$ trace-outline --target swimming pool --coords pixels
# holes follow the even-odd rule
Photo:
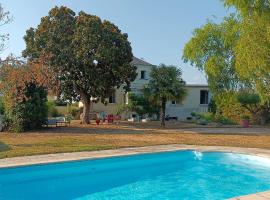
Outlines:
[[[40,199],[52,199],[101,200],[105,199],[120,200],[129,199],[133,200],[144,199],[162,200],[167,199],[171,200],[178,199],[206,200],[225,199],[236,196],[254,193],[266,190],[270,190],[270,160],[268,159],[254,156],[230,153],[185,151],[176,151],[174,152],[168,152],[117,157],[110,158],[52,164],[12,168],[0,169],[0,199]]]

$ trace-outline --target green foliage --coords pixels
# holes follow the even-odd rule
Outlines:
[[[211,98],[211,99],[208,106],[208,111],[214,114],[216,114],[217,110],[217,106],[215,101],[214,98]]]
[[[270,107],[268,103],[261,103],[261,99],[259,95],[257,94],[252,93],[244,91],[242,92],[240,92],[237,94],[237,98],[242,107],[246,109],[250,114],[253,118],[253,120],[261,123],[262,124],[266,123],[266,119],[268,118],[269,114]]]
[[[130,64],[133,56],[131,46],[128,40],[128,35],[124,33],[114,24],[106,20],[102,21],[99,17],[88,14],[82,11],[77,14],[70,9],[62,6],[63,7],[56,7],[50,10],[48,16],[43,17],[40,23],[36,29],[31,28],[27,31],[25,36],[26,48],[23,52],[23,56],[31,60],[39,60],[43,58],[46,65],[51,67],[59,79],[63,97],[70,100],[82,100],[84,107],[83,123],[89,123],[90,99],[91,97],[99,99],[104,103],[112,90],[124,85],[124,89],[128,90],[131,82],[136,78],[136,67]]]
[[[225,5],[235,7],[239,15],[239,38],[234,48],[235,54],[235,61],[236,71],[239,77],[252,85],[253,93],[260,95],[261,104],[270,104],[270,91],[269,87],[270,79],[269,73],[270,73],[269,61],[270,41],[269,31],[270,23],[270,6],[268,0],[250,0],[246,1],[242,0],[224,0]]]
[[[191,112],[191,116],[194,117],[196,117],[197,116],[195,112]]]
[[[7,110],[6,113],[8,117],[9,125],[10,129],[15,132],[22,132],[27,130],[31,130],[41,128],[44,123],[45,125],[47,118],[47,108],[46,104],[47,100],[47,91],[42,87],[37,86],[34,84],[28,84],[25,91],[25,97],[23,101],[17,103],[11,110]]]
[[[1,96],[0,99],[0,115],[4,115],[5,113],[5,109],[4,100]]]
[[[190,62],[194,66],[196,66],[199,70],[203,70],[207,75],[209,85],[213,94],[229,90],[237,90],[241,84],[238,76],[235,72],[235,55],[234,48],[239,37],[238,30],[239,32],[239,27],[238,20],[233,16],[224,19],[224,21],[220,24],[218,24],[211,22],[206,23],[202,28],[199,28],[194,31],[193,36],[185,46],[183,56],[184,62]]]
[[[209,113],[211,112],[207,112],[205,113],[195,113],[197,119],[201,120],[205,122],[212,122],[219,123],[223,125],[235,125],[236,123],[236,122],[226,117],[219,114]]]
[[[198,113],[195,115],[199,117],[197,118],[204,120],[208,122],[214,122],[215,120],[215,115],[212,113],[207,112],[205,113]]]
[[[223,22],[219,24],[208,22],[201,28],[195,30],[193,36],[185,46],[183,58],[185,62],[189,62],[207,74],[208,82],[217,104],[217,110],[223,115],[232,119],[238,122],[243,113],[251,115],[255,118],[259,118],[263,122],[268,115],[269,111],[270,97],[270,69],[269,62],[270,40],[269,32],[270,28],[270,5],[268,0],[224,0],[225,6],[232,6],[237,9],[235,14],[224,18]],[[249,94],[240,94],[236,98],[238,91],[249,91]]]
[[[236,125],[237,123],[231,119],[229,118],[227,118],[223,116],[216,116],[216,117],[215,121],[224,125]]]
[[[69,105],[68,106],[68,113],[71,117],[72,116],[73,119],[79,119],[80,117],[80,108],[79,108],[77,103]]]
[[[182,78],[182,71],[178,68],[174,66],[167,66],[163,64],[162,64],[158,67],[154,67],[151,72],[150,77],[151,78],[148,84],[145,88],[144,90],[145,94],[149,97],[147,97],[151,103],[152,102],[160,108],[160,114],[161,126],[165,127],[165,116],[166,102],[169,100],[174,100],[178,102],[180,102],[186,97],[187,91],[184,86],[185,86],[185,83]]]
[[[55,101],[55,105],[58,106],[67,106],[68,103],[64,100],[60,98],[57,98]]]
[[[225,5],[227,6],[231,6],[235,7],[240,14],[245,17],[266,13],[270,13],[270,7],[269,0],[223,0]]]
[[[57,109],[56,106],[55,101],[48,101],[47,103],[48,113],[48,117],[57,117],[61,116],[61,115]]]
[[[251,118],[247,115],[242,115],[241,118],[243,120],[249,120]]]
[[[239,92],[237,95],[237,100],[243,105],[259,104],[261,100],[260,99],[259,95],[257,94],[250,93],[246,92]]]
[[[239,117],[244,114],[248,115],[249,114],[247,110],[241,106],[241,105],[237,99],[237,93],[235,92],[223,92],[218,95],[215,96],[215,100],[217,107],[217,112],[216,114],[224,117],[230,119],[235,122],[240,122],[241,118]]]
[[[129,93],[129,99],[128,104],[124,105],[124,107],[122,107],[122,110],[128,111],[135,112],[142,118],[144,115],[148,115],[150,117],[154,115],[154,114],[157,115],[159,114],[159,107],[149,101],[147,94],[141,93],[143,94],[137,95],[133,93]]]

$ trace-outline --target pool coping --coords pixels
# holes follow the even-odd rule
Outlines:
[[[70,161],[76,161],[103,158],[111,157],[132,155],[152,153],[165,152],[187,150],[193,150],[205,152],[225,152],[245,154],[258,156],[268,158],[270,159],[270,150],[265,149],[253,148],[232,147],[216,146],[205,146],[189,145],[176,144],[172,145],[158,145],[154,146],[134,147],[115,149],[108,150],[90,151],[81,152],[63,153],[40,155],[27,156],[8,158],[0,159],[0,169],[7,168],[35,165],[54,163],[58,163]],[[269,191],[259,193],[240,197],[231,198],[230,200],[250,200],[248,199],[257,200],[270,200],[270,191]]]

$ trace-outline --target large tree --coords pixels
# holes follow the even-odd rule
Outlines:
[[[230,16],[224,20],[221,24],[217,24],[212,22],[208,22],[202,27],[195,30],[192,37],[186,45],[184,49],[183,58],[185,62],[189,62],[200,70],[204,71],[206,73],[209,85],[214,95],[221,92],[231,91],[235,91],[243,85],[239,79],[239,76],[235,72],[235,53],[234,48],[236,45],[239,38],[239,22],[235,16]]]
[[[236,70],[240,77],[244,80],[250,82],[253,86],[253,88],[260,97],[262,101],[261,102],[266,104],[270,104],[270,91],[269,87],[270,81],[270,66],[269,62],[270,42],[270,4],[268,0],[251,0],[247,1],[239,0],[225,0],[225,4],[228,6],[234,6],[238,13],[240,21],[240,37],[234,49],[235,53],[236,66]]]
[[[209,22],[201,28],[195,30],[193,36],[185,46],[183,58],[190,63],[206,73],[210,87],[219,108],[226,103],[225,109],[230,108],[232,104],[228,104],[228,99],[223,97],[237,100],[237,93],[240,91],[248,91],[249,95],[255,96],[259,95],[260,101],[256,103],[264,111],[260,113],[261,122],[265,121],[266,112],[269,112],[270,94],[269,86],[270,80],[269,60],[270,40],[269,34],[270,26],[269,2],[262,0],[224,0],[225,6],[233,6],[237,9],[235,14],[225,18],[220,24]],[[230,111],[235,112],[236,110],[234,105]],[[240,101],[237,105],[243,105]]]
[[[178,102],[181,102],[186,96],[187,92],[185,88],[185,83],[182,78],[182,71],[178,68],[174,66],[167,66],[163,64],[159,65],[161,66],[155,67],[152,70],[152,71],[150,75],[150,79],[149,83],[145,86],[145,90],[148,95],[149,100],[155,102],[160,108],[160,116],[161,126],[165,128],[165,120],[166,102],[169,100],[174,100]]]
[[[77,15],[70,9],[66,7],[56,7],[51,9],[48,15],[42,18],[40,23],[36,29],[31,28],[27,31],[25,36],[26,48],[23,52],[23,55],[30,60],[35,60],[41,57],[45,59],[45,64],[52,68],[58,78],[61,85],[61,91],[64,98],[72,100],[80,100],[84,103],[83,118],[83,123],[90,123],[89,117],[91,98],[94,98],[106,103],[106,99],[114,89],[122,86],[128,91],[131,82],[136,78],[136,67],[131,65],[132,57],[132,51],[127,34],[121,32],[119,28],[107,20],[102,21],[99,17],[81,12]]]

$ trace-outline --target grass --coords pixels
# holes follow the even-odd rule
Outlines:
[[[125,147],[134,147],[167,144],[182,144],[199,145],[222,146],[249,147],[270,149],[270,135],[260,135],[214,134],[184,133],[180,131],[173,130],[167,131],[152,127],[148,129],[146,124],[141,127],[136,126],[136,128],[123,125],[113,126],[104,125],[98,126],[93,125],[87,126],[82,126],[77,124],[66,128],[57,128],[47,129],[42,131],[18,134],[12,133],[0,133],[0,158],[31,155],[56,153],[65,152],[90,151],[96,150],[113,149]]]

